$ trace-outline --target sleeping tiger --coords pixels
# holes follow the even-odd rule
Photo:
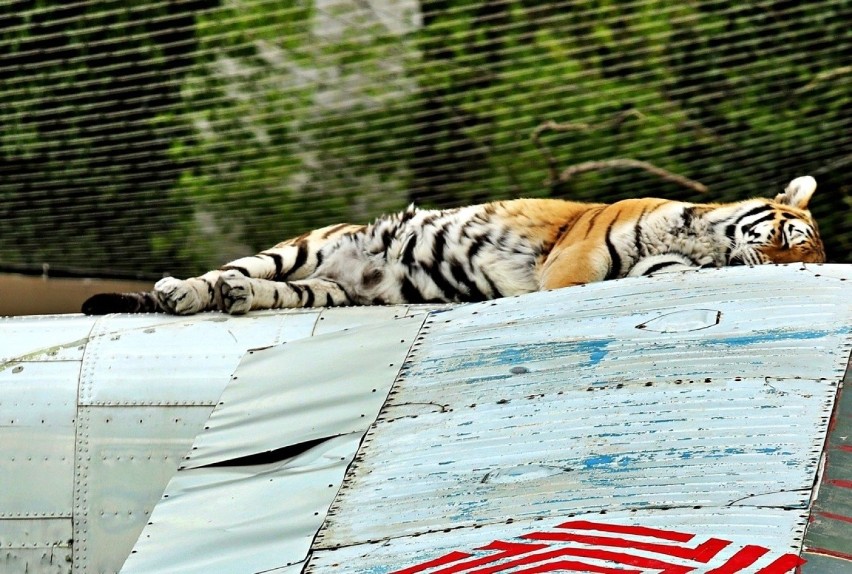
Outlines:
[[[185,315],[214,309],[236,314],[261,309],[440,302],[471,302],[688,267],[824,261],[824,251],[816,225],[806,207],[817,186],[812,176],[797,177],[775,199],[754,199],[726,204],[693,204],[661,199],[629,199],[610,204],[582,203],[553,199],[517,199],[443,210],[408,209],[365,226],[338,224],[309,232],[253,256],[238,259],[204,275],[184,280],[166,276],[155,284],[153,292],[97,294],[86,301],[82,309],[85,314],[160,312]]]

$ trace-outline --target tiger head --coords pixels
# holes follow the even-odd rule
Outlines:
[[[821,263],[825,261],[824,249],[816,223],[807,209],[808,204],[817,186],[815,179],[809,175],[793,179],[784,191],[771,200],[762,200],[757,206],[752,202],[745,202],[748,207],[728,227],[726,233],[732,243],[729,259],[729,265],[805,262],[810,263]]]

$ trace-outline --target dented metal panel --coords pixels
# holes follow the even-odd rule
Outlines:
[[[421,314],[325,335],[257,351],[250,351],[240,364],[205,427],[195,441],[181,469],[176,473],[124,566],[123,573],[162,571],[197,572],[265,572],[302,563],[365,433],[375,419],[426,316]]]
[[[309,571],[316,571],[371,549],[374,541],[383,541],[384,561],[367,561],[381,573],[412,565],[411,549],[449,528],[457,539],[471,532],[470,551],[501,537],[506,520],[546,522],[554,527],[569,517],[630,512],[630,523],[653,525],[659,508],[665,522],[687,525],[696,536],[735,535],[742,516],[749,525],[757,507],[770,519],[764,533],[759,526],[752,541],[762,540],[787,519],[798,525],[772,541],[772,551],[799,548],[834,398],[848,358],[852,316],[852,283],[836,276],[822,276],[798,265],[782,268],[730,269],[597,284],[580,288],[465,306],[430,316],[375,427],[371,429],[316,541]],[[728,522],[713,522],[723,508]],[[441,557],[440,549],[423,556]],[[829,269],[850,276],[847,269]],[[354,571],[365,565],[355,560]]]
[[[121,571],[125,573],[179,572],[183,574],[219,572],[265,572],[276,567],[295,564],[302,561],[343,477],[347,465],[357,450],[362,433],[354,433],[330,439],[298,456],[273,463],[248,466],[226,466],[196,469],[190,473],[179,473],[175,476]]]

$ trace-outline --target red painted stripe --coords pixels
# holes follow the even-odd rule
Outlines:
[[[390,574],[415,574],[422,571],[465,559],[471,557],[471,554],[455,551],[453,551],[443,556],[421,564],[407,568],[391,572]]]
[[[852,445],[837,445],[833,447],[828,448],[830,449],[828,450],[839,450],[847,452],[852,452]]]
[[[820,517],[824,517],[833,520],[852,523],[852,516],[847,516],[833,513],[825,512],[816,512],[815,515]]]
[[[574,542],[591,545],[625,548],[654,552],[675,557],[694,560],[705,564],[720,551],[730,545],[730,541],[711,538],[694,548],[608,537],[558,532],[534,532],[522,536],[522,538],[553,541]]]
[[[548,572],[585,572],[597,574],[643,574],[647,571],[633,570],[627,570],[623,568],[614,568],[594,565],[582,562],[569,560],[561,560],[549,563],[537,565],[532,567],[515,570],[514,574],[538,574]]]
[[[688,574],[694,571],[695,567],[677,565],[660,560],[618,552],[604,550],[577,548],[562,548],[554,550],[523,556],[507,562],[478,569],[467,571],[467,574],[492,574],[522,566],[544,562],[565,556],[589,558],[603,560],[625,565],[654,570],[659,570],[659,574]]]
[[[750,566],[769,551],[767,548],[749,545],[741,549],[729,559],[726,563],[719,567],[708,571],[704,574],[735,574]]]
[[[528,553],[548,547],[546,544],[539,544],[519,543],[500,541],[494,541],[478,549],[483,550],[494,550],[498,551],[493,554],[459,564],[455,564],[435,571],[433,574],[453,574],[459,572],[465,571],[508,558]]]
[[[785,574],[797,567],[807,562],[798,555],[791,554],[787,554],[777,559],[767,566],[756,572],[756,574]]]
[[[848,488],[852,489],[852,480],[831,479],[826,481],[827,483],[840,488]]]
[[[696,535],[692,534],[668,530],[664,530],[647,527],[600,523],[582,520],[570,521],[557,525],[558,528],[582,530],[593,530],[603,532],[651,537],[677,542],[687,542],[693,539]]]

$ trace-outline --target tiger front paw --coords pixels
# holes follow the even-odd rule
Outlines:
[[[253,297],[251,286],[250,279],[238,272],[234,271],[227,271],[220,276],[217,282],[215,290],[217,306],[223,311],[233,315],[239,315],[247,313],[251,309]]]
[[[154,287],[154,293],[160,306],[168,313],[179,315],[187,315],[196,313],[204,310],[204,305],[199,296],[197,291],[188,280],[182,280],[172,277],[165,277],[157,282]]]

